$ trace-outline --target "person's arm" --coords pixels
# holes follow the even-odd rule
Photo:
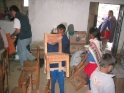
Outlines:
[[[5,50],[8,49],[8,41],[4,31],[1,29],[0,28],[0,33],[3,39],[4,44],[4,48]]]
[[[69,40],[65,34],[62,39],[62,52],[66,52],[65,51],[69,45]]]
[[[14,36],[18,35],[20,33],[20,29],[18,29],[16,28],[14,32],[11,36],[13,39],[14,37]]]
[[[20,33],[20,29],[21,25],[19,20],[16,18],[14,20],[14,26],[15,30],[13,34],[11,36],[12,38]]]
[[[62,38],[62,36],[58,38],[57,42],[53,42],[50,40],[48,40],[47,44],[48,42],[47,46],[48,52],[58,52],[58,48],[59,48],[58,44]],[[63,47],[63,46],[62,45],[62,47]]]

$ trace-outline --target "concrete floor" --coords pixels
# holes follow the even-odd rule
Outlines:
[[[8,79],[9,83],[9,93],[11,93],[12,89],[17,86],[18,86],[18,79],[20,75],[21,71],[19,71],[16,69],[20,67],[20,65],[19,60],[13,60],[11,57],[10,62],[10,76],[8,77],[9,81]],[[66,82],[66,78],[65,81],[65,93],[83,93],[89,88],[87,87],[86,86],[77,91],[75,91],[74,87],[69,83]],[[41,90],[45,90],[45,87],[47,83],[46,74],[44,74],[43,70],[43,66],[41,69],[40,67],[40,85],[39,89]],[[57,82],[55,88],[55,93],[61,93],[59,91],[59,87]]]

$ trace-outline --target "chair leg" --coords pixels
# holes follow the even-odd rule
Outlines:
[[[39,89],[39,82],[37,82],[36,85],[36,89]]]
[[[66,60],[66,77],[69,77],[69,55]]]
[[[8,78],[7,71],[5,71],[4,74],[4,92],[8,92],[9,93],[8,82]]]
[[[46,57],[44,55],[44,73],[46,73]]]
[[[24,93],[28,93],[27,92],[26,84],[23,84],[22,86],[22,90]]]
[[[21,87],[21,82],[19,78],[18,82],[18,86]]]
[[[0,77],[0,89],[1,93],[4,93],[4,88],[3,81],[3,77]]]
[[[10,68],[9,59],[8,62],[8,74],[10,77]]]
[[[47,79],[50,79],[50,65],[49,60],[46,61],[47,69]]]
[[[9,56],[9,51],[7,49],[6,56],[7,68],[7,72],[10,77],[10,69]]]
[[[37,76],[36,81],[36,89],[39,89],[39,84],[40,74],[40,70],[39,72],[40,68],[37,68],[36,72],[37,70],[36,74],[36,78]]]

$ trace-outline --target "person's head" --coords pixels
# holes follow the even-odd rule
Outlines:
[[[101,40],[100,37],[100,32],[98,28],[91,27],[93,28],[90,28],[89,32],[90,36],[90,39],[98,38],[96,39]]]
[[[108,53],[104,53],[106,54],[103,54],[102,58],[99,64],[100,64],[100,70],[105,73],[107,73],[111,72],[111,71],[113,68],[116,62],[115,58],[110,54]]]
[[[57,27],[57,33],[60,34],[64,35],[66,28],[63,24],[59,24]]]
[[[17,11],[18,13],[20,11],[18,7],[14,5],[12,5],[9,9],[10,13],[12,17],[15,17]]]
[[[113,16],[113,11],[111,10],[109,10],[108,15],[109,17]]]

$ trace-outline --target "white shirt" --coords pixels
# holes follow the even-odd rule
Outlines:
[[[19,19],[15,18],[14,21],[14,26],[15,30],[16,28],[20,29],[21,27],[21,25]]]
[[[115,87],[114,82],[112,77],[114,77],[114,75],[103,73],[100,71],[99,71],[98,67],[92,74],[90,79],[91,81],[91,93],[115,93]]]

